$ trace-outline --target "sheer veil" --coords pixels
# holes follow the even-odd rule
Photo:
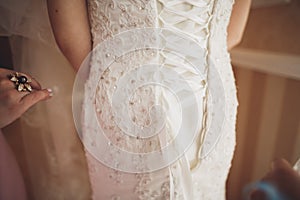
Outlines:
[[[89,199],[90,195],[90,190],[87,170],[85,158],[82,146],[77,136],[73,121],[71,107],[73,82],[75,73],[57,47],[52,32],[48,17],[47,11],[46,0],[0,0],[0,36],[5,36],[9,37],[12,51],[14,67],[15,71],[21,71],[29,74],[41,82],[43,87],[53,89],[54,93],[54,97],[47,102],[40,103],[31,109],[17,121],[4,130],[5,134],[15,153],[25,179],[29,199]]]

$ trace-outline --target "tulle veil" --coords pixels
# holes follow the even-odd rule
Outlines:
[[[43,87],[53,89],[54,93],[54,97],[47,102],[42,102],[35,106],[27,112],[17,121],[4,130],[6,138],[12,147],[22,171],[27,189],[29,199],[49,199],[53,200],[58,199],[89,199],[91,193],[89,184],[87,168],[83,149],[76,132],[72,116],[72,111],[71,107],[73,82],[75,77],[74,71],[56,46],[48,18],[46,0],[0,0],[0,36],[4,36],[9,37],[11,46],[13,63],[14,70],[27,73],[39,80]]]

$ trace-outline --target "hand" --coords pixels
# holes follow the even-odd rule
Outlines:
[[[52,91],[49,89],[42,89],[39,83],[34,79],[26,74],[26,77],[30,78],[32,82],[30,84],[32,88],[32,92],[20,92],[17,90],[15,84],[7,77],[16,72],[6,69],[0,68],[0,129],[8,125],[14,121],[18,118],[33,105],[43,100],[49,99],[52,95]]]
[[[266,175],[262,180],[263,182],[268,183],[272,186],[281,194],[288,199],[300,199],[300,176],[291,166],[286,160],[282,159],[278,159],[273,162],[272,165],[271,171],[268,173]],[[265,194],[261,191],[257,190],[251,195],[251,199],[256,200],[263,200],[267,199]]]

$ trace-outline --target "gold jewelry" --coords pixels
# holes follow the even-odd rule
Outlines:
[[[8,78],[13,82],[14,82],[15,85],[17,90],[20,92],[27,92],[25,91],[31,92],[32,90],[32,88],[30,84],[28,83],[31,83],[31,79],[30,79],[24,75],[17,72],[14,74],[13,74]]]

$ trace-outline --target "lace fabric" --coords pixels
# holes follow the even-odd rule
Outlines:
[[[198,52],[203,58],[205,66],[204,74],[208,73],[212,61],[217,63],[218,72],[227,78],[221,77],[225,89],[226,103],[226,122],[220,140],[210,154],[200,161],[199,151],[204,139],[206,128],[205,120],[208,116],[204,113],[213,114],[206,104],[208,102],[203,101],[202,119],[204,123],[195,143],[182,159],[169,167],[156,172],[136,174],[122,172],[105,166],[87,151],[86,153],[92,186],[94,199],[225,199],[225,184],[231,161],[235,142],[235,119],[236,107],[235,88],[228,53],[226,49],[226,29],[229,19],[232,5],[231,1],[222,2],[216,1],[170,0],[163,0],[153,1],[149,0],[137,1],[133,0],[119,1],[109,0],[105,1],[95,0],[88,1],[94,47],[105,40],[114,36],[124,31],[137,28],[154,27],[168,28],[177,32],[182,32],[190,36],[203,48],[205,52]],[[122,75],[140,65],[154,59],[162,59],[165,66],[171,66],[175,64],[170,54],[153,52],[146,50],[139,50],[121,57],[104,72],[98,84],[95,98],[96,102],[97,118],[107,132],[112,143],[132,151],[146,152],[161,148],[162,144],[160,138],[149,139],[144,141],[134,150],[137,138],[131,139],[123,134],[121,130],[113,123],[114,119],[109,104],[116,89],[118,80]],[[149,119],[145,113],[147,107],[164,101],[168,95],[162,92],[157,92],[158,88],[139,89],[132,101],[133,121],[142,126],[148,125]],[[93,66],[103,65],[103,58],[99,57],[100,53],[94,51],[92,56],[90,77],[86,85],[85,101],[93,101],[93,88],[98,79],[97,74],[98,68]],[[198,94],[199,99],[207,97],[206,88],[201,83],[210,81],[207,76],[203,79],[196,76],[189,76],[194,89]],[[96,133],[94,124],[89,122],[88,109],[83,107],[86,121],[83,121],[83,137],[88,137],[88,134]],[[118,46],[111,45],[106,48],[106,57],[114,56]],[[113,159],[118,156],[118,151],[108,151],[108,159]],[[151,96],[143,104],[137,102],[146,95]],[[175,125],[171,123],[164,131],[172,132]],[[198,166],[194,171],[190,171],[194,160]],[[98,145],[94,143],[90,144],[91,148]],[[143,38],[137,38],[136,41],[143,40]]]

